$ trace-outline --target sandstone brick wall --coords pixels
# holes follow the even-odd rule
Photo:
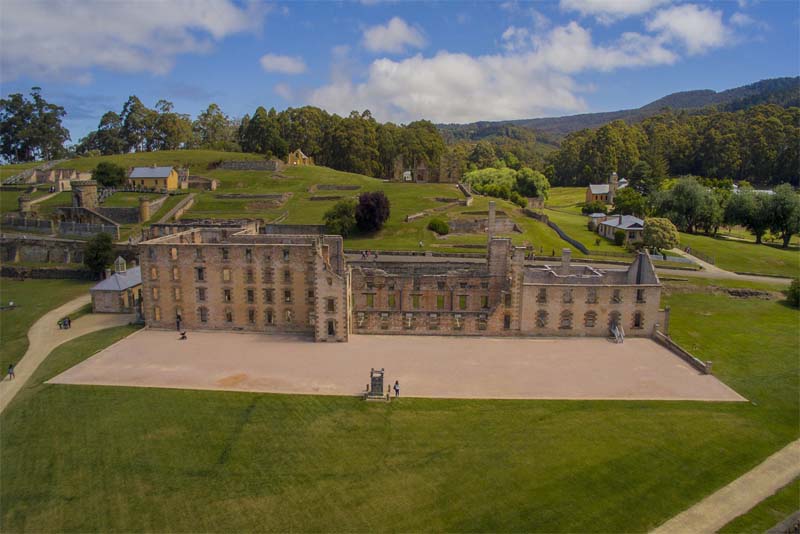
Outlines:
[[[146,324],[158,328],[175,328],[177,315],[181,316],[183,327],[193,329],[210,329],[273,332],[304,332],[338,340],[347,340],[345,276],[329,268],[333,241],[317,245],[313,236],[284,239],[255,235],[223,238],[221,231],[203,231],[175,235],[142,243],[143,308]],[[317,328],[317,316],[328,318],[326,314],[320,314],[320,303],[329,298],[334,299],[336,331],[331,337]],[[215,243],[207,242],[215,236],[221,240]],[[199,278],[198,269],[203,269],[203,280]]]

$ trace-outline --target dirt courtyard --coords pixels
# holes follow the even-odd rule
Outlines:
[[[620,345],[598,338],[551,339],[351,335],[349,343],[315,343],[309,339],[292,336],[215,332],[189,332],[187,341],[179,341],[176,332],[141,330],[48,381],[52,383],[338,395],[356,395],[365,390],[371,368],[386,368],[386,385],[400,380],[401,396],[455,398],[526,399],[630,399],[744,401],[740,395],[711,375],[702,375],[671,352],[650,340],[630,338]]]

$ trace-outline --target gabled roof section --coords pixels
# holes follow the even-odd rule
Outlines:
[[[123,291],[141,284],[141,267],[137,266],[120,273],[115,273],[109,277],[92,287],[90,291]]]
[[[590,184],[589,187],[592,194],[609,194],[609,184]]]
[[[606,225],[615,228],[627,230],[643,229],[644,220],[631,215],[616,216],[612,215],[606,220],[600,223],[602,225]]]
[[[639,251],[633,263],[629,266],[627,274],[627,282],[630,284],[660,284],[659,280],[649,254],[643,251]]]
[[[136,167],[131,171],[130,178],[167,178],[173,170],[173,167],[165,166],[167,167]]]

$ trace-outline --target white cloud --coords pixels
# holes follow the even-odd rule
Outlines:
[[[373,52],[403,53],[407,47],[416,48],[421,48],[425,46],[426,42],[424,37],[420,31],[409,25],[402,19],[398,17],[394,17],[385,25],[379,25],[368,28],[364,33],[364,46],[369,50]]]
[[[560,6],[562,10],[569,11],[576,11],[585,16],[594,16],[601,24],[609,24],[618,20],[631,16],[644,14],[661,5],[671,0],[560,0]]]
[[[96,0],[78,2],[27,0],[3,0],[0,21],[0,69],[4,82],[25,75],[38,79],[65,79],[89,81],[91,69],[100,68],[123,72],[149,72],[162,75],[170,70],[177,55],[188,53],[204,53],[211,50],[215,42],[235,33],[258,30],[269,7],[255,1],[242,6],[230,0],[176,0],[146,5],[136,2],[115,2]]]
[[[737,12],[730,16],[729,22],[733,25],[742,28],[750,27],[762,30],[768,30],[769,26],[766,22],[756,19],[742,12]]]
[[[268,53],[261,57],[259,61],[262,68],[268,72],[274,72],[286,74],[301,74],[307,70],[306,64],[302,58]]]
[[[680,42],[690,55],[701,54],[711,49],[720,47],[729,43],[733,37],[732,32],[722,21],[722,11],[712,9],[691,4],[673,6],[659,11],[646,24],[647,29],[653,32],[658,32],[665,41]]]
[[[665,48],[657,37],[628,32],[611,45],[600,46],[593,43],[590,32],[574,22],[552,30],[542,38],[531,37],[523,32],[523,37],[529,37],[526,50],[523,39],[513,53],[478,56],[441,51],[429,58],[420,54],[398,61],[385,58],[372,61],[365,81],[358,84],[343,76],[312,92],[310,100],[314,104],[344,115],[354,109],[369,109],[382,120],[404,121],[425,118],[440,122],[464,122],[480,120],[496,120],[539,116],[557,113],[583,111],[587,106],[578,94],[582,89],[571,76],[589,70],[611,71],[620,68],[674,63],[679,57]],[[512,27],[505,31],[507,43],[519,32],[519,28]]]
[[[288,100],[292,98],[293,94],[291,88],[288,84],[284,83],[277,83],[273,88],[273,92],[282,98]]]
[[[509,26],[501,36],[503,48],[509,52],[513,52],[529,48],[531,45],[531,36],[529,31],[527,28],[521,27]]]

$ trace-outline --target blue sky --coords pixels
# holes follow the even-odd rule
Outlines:
[[[213,101],[235,118],[251,112],[259,105],[280,108],[312,104],[343,115],[354,109],[370,109],[378,120],[404,122],[424,117],[438,122],[463,122],[541,117],[638,107],[671,92],[694,89],[723,90],[767,78],[800,74],[800,2],[779,0],[711,2],[685,2],[665,0],[555,0],[551,2],[394,2],[390,1],[265,3],[233,0],[111,1],[4,0],[0,12],[0,80],[2,96],[40,86],[47,99],[65,106],[73,142],[95,128],[103,111],[119,111],[129,95],[137,95],[150,107],[162,98],[174,102],[176,110],[194,116]]]

